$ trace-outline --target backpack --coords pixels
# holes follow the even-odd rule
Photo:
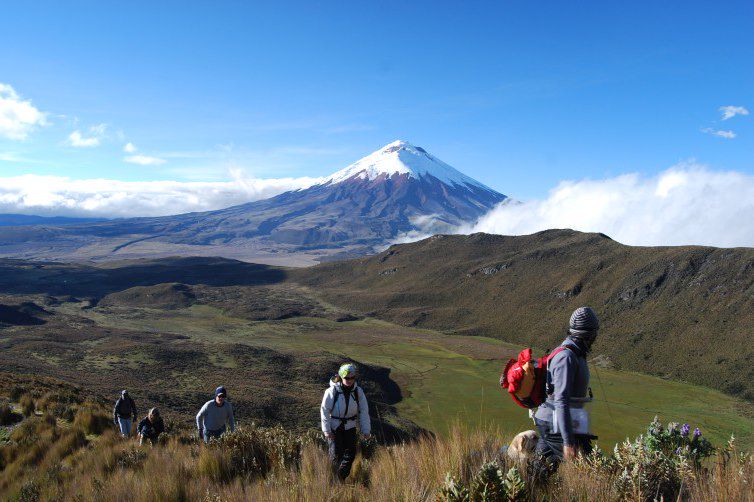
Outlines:
[[[356,405],[356,409],[357,413],[352,417],[347,418],[343,417],[336,417],[332,415],[333,412],[337,404],[340,395],[345,395],[340,389],[336,387],[334,391],[333,398],[333,403],[330,410],[330,414],[332,419],[340,420],[342,425],[349,421],[357,420],[359,415],[359,396],[358,392],[359,388],[355,387],[352,393],[355,399]],[[347,400],[345,400],[346,404],[346,413],[348,410],[348,403],[350,402],[350,398]]]
[[[547,398],[547,374],[549,362],[561,351],[568,349],[578,354],[579,352],[576,348],[566,344],[557,348],[548,355],[535,360],[532,359],[532,348],[527,348],[520,352],[517,359],[510,359],[503,370],[500,379],[500,386],[509,393],[512,398],[519,406],[529,409],[539,407]]]

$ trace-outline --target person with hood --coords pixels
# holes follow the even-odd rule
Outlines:
[[[120,397],[116,400],[113,413],[114,423],[119,429],[122,436],[128,438],[130,435],[132,424],[137,418],[137,409],[134,401],[129,394],[127,390],[122,390]]]
[[[568,460],[574,459],[579,452],[586,454],[591,451],[591,436],[586,430],[574,431],[575,426],[582,428],[589,420],[583,405],[591,399],[591,392],[589,387],[590,373],[586,357],[590,350],[597,336],[599,328],[599,320],[594,310],[589,307],[580,307],[573,312],[570,318],[568,335],[561,345],[565,349],[556,354],[549,362],[547,370],[547,400],[537,409],[534,419],[539,435],[536,451],[540,461],[545,463],[548,469],[554,469],[563,459]]]
[[[219,386],[215,391],[215,398],[205,403],[196,416],[196,420],[199,438],[206,443],[211,438],[219,438],[225,431],[228,426],[232,433],[235,429],[235,423],[232,404],[226,400],[227,394],[224,386]]]
[[[339,480],[344,481],[348,476],[356,456],[357,444],[357,424],[366,440],[370,438],[371,430],[371,425],[367,400],[363,390],[356,383],[356,366],[348,363],[342,365],[337,374],[330,382],[329,388],[325,391],[321,405],[321,428],[328,442],[329,457],[332,463],[333,469]]]
[[[157,442],[160,434],[164,432],[164,423],[157,408],[151,408],[148,413],[147,416],[140,421],[137,426],[137,432],[139,436],[139,443],[141,447],[146,439],[154,446]]]

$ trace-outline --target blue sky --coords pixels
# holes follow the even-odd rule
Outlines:
[[[0,178],[31,174],[81,179],[215,181],[229,180],[229,169],[240,169],[251,178],[322,176],[341,168],[394,139],[406,139],[501,192],[523,199],[543,197],[562,180],[603,179],[631,172],[651,176],[690,158],[712,169],[754,174],[754,114],[721,120],[720,106],[739,106],[754,111],[754,40],[751,35],[753,2],[582,2],[306,2],[164,2],[106,6],[104,2],[36,2],[37,6],[4,5],[0,25],[0,82],[13,88],[18,97],[46,115],[46,125],[32,126],[23,139],[0,136]],[[77,130],[81,141],[96,139],[97,145],[72,147],[70,136]],[[160,160],[148,166],[123,161],[134,155]],[[711,131],[733,131],[735,138],[717,136]],[[122,151],[127,142],[136,146],[133,152]]]

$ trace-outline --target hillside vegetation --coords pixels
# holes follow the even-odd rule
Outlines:
[[[292,432],[280,427],[265,428],[247,425],[207,445],[200,444],[189,431],[169,422],[157,446],[143,446],[115,435],[106,406],[81,389],[48,379],[15,377],[0,373],[0,407],[13,417],[0,425],[0,499],[28,501],[83,500],[181,501],[186,500],[225,501],[260,500],[281,501],[402,500],[435,501],[602,500],[721,500],[754,501],[754,457],[738,451],[733,440],[716,448],[696,433],[692,435],[676,424],[665,427],[654,421],[642,436],[618,445],[613,453],[596,452],[564,466],[549,480],[537,475],[526,461],[513,461],[500,450],[509,440],[494,429],[456,430],[446,439],[429,436],[387,447],[363,442],[351,476],[344,485],[333,480],[321,435],[316,430]]]
[[[725,249],[705,247],[634,247],[622,245],[601,234],[588,234],[567,230],[551,230],[527,236],[465,235],[439,235],[411,244],[395,245],[376,256],[291,271],[290,278],[322,293],[329,301],[358,312],[408,326],[436,329],[452,334],[481,335],[540,348],[554,347],[563,338],[571,311],[581,305],[592,305],[601,316],[602,330],[593,352],[609,365],[708,386],[753,401],[754,397],[754,248]]]

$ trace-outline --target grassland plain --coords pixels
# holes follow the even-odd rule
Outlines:
[[[102,329],[118,329],[190,344],[213,368],[213,375],[233,381],[249,362],[264,374],[266,361],[243,359],[241,347],[264,349],[289,355],[295,360],[312,360],[315,365],[347,358],[390,369],[390,378],[400,386],[402,398],[395,405],[399,416],[440,434],[447,434],[455,423],[470,430],[492,425],[500,428],[504,434],[513,434],[532,426],[527,414],[502,393],[497,382],[503,361],[517,353],[521,347],[485,337],[449,335],[427,329],[411,328],[372,318],[338,321],[331,318],[302,316],[254,321],[233,315],[216,306],[195,304],[184,308],[157,309],[133,306],[121,307],[110,301],[104,307],[82,308],[82,304],[69,302],[53,307],[59,314],[84,320]],[[734,433],[746,447],[754,448],[754,405],[707,388],[630,372],[602,369],[593,364],[592,386],[595,398],[592,408],[596,433],[603,448],[610,448],[617,442],[640,433],[656,414],[666,421],[688,422],[700,427],[713,440],[721,444]],[[155,369],[161,361],[143,347],[115,348],[104,356],[105,341],[85,355],[84,366],[91,365],[99,371],[107,365],[111,372]],[[312,408],[299,414],[316,425],[316,404],[326,383],[326,372],[321,371],[320,381],[312,380],[317,372],[299,376],[307,380],[300,390],[313,394],[299,405]],[[316,298],[311,290],[281,285],[273,297],[280,301],[284,297],[318,305],[317,311],[327,314],[338,308]],[[191,371],[191,362],[172,367],[171,378],[181,386],[199,390],[203,383]],[[258,389],[262,394],[268,391],[268,382],[263,382]],[[267,402],[260,411],[269,411],[275,402]],[[55,360],[48,360],[49,369],[53,375]],[[259,397],[252,395],[243,399],[252,402]],[[159,400],[159,392],[152,391],[150,395]],[[245,293],[254,295],[252,287]]]

